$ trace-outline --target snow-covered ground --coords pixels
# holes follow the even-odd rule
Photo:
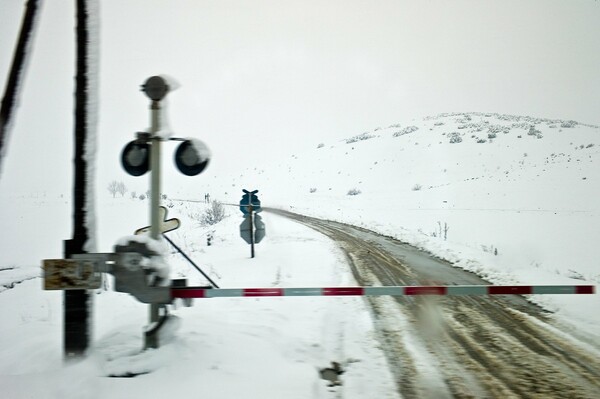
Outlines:
[[[179,329],[163,341],[159,349],[140,353],[143,327],[147,322],[148,307],[126,294],[103,290],[94,296],[94,343],[89,360],[63,368],[61,353],[62,293],[55,291],[43,291],[38,262],[13,262],[13,269],[0,271],[0,309],[3,319],[0,329],[0,396],[7,398],[47,397],[52,398],[163,398],[169,395],[201,396],[213,398],[249,397],[322,398],[338,395],[348,398],[396,398],[396,388],[374,335],[370,312],[361,298],[225,298],[196,301],[192,307],[179,307],[172,312],[179,320]],[[208,205],[174,201],[168,216],[181,218],[182,227],[169,236],[222,287],[348,286],[355,285],[341,252],[326,238],[310,229],[270,214],[263,214],[269,237],[256,246],[256,257],[251,260],[249,247],[239,236],[239,224],[242,218],[238,209],[230,208],[226,219],[213,228],[202,228],[189,217],[201,214]],[[108,252],[116,240],[147,224],[147,200],[105,197],[100,206],[106,223],[99,225],[100,247]],[[55,224],[67,206],[64,201],[40,201],[28,199],[17,202],[23,211],[22,223],[39,223],[55,248],[51,251],[34,249],[33,253],[48,252],[44,257],[60,256],[60,242],[48,226]],[[207,281],[174,250],[169,257],[173,277],[187,276],[191,285],[204,285]],[[340,362],[345,370],[342,387],[331,388],[319,377],[318,370],[329,366],[332,361]],[[14,253],[23,251],[27,245],[16,235],[11,248],[3,245],[3,250]],[[153,371],[135,378],[108,378],[107,375]],[[206,236],[213,235],[212,246],[207,246]],[[11,288],[8,282],[22,281]]]
[[[553,121],[524,117],[471,113],[431,117],[380,128],[331,143],[317,143],[309,153],[276,154],[266,164],[258,164],[231,177],[202,174],[194,185],[164,184],[169,198],[201,200],[208,191],[213,199],[236,204],[244,189],[258,189],[263,206],[274,207],[362,226],[416,245],[496,283],[521,284],[598,284],[600,271],[594,245],[600,240],[599,170],[600,128],[566,121]],[[163,397],[169,394],[195,394],[213,398],[237,396],[274,397],[397,397],[396,388],[374,336],[371,316],[362,298],[244,298],[197,300],[193,307],[173,310],[181,322],[179,331],[160,349],[140,354],[143,325],[147,323],[147,307],[126,294],[104,291],[95,295],[94,346],[88,361],[63,368],[61,358],[61,292],[41,291],[40,259],[62,257],[62,240],[70,237],[70,201],[66,192],[62,197],[41,193],[22,195],[2,193],[0,211],[6,234],[0,242],[0,311],[4,318],[0,328],[0,394],[4,397]],[[280,287],[354,285],[353,279],[340,251],[320,234],[263,211],[268,236],[257,247],[257,258],[249,259],[250,249],[239,237],[240,211],[231,206],[228,217],[214,228],[203,228],[191,219],[204,211],[205,204],[168,199],[169,216],[182,219],[182,228],[169,234],[222,287]],[[117,240],[148,224],[148,200],[110,197],[106,191],[98,193],[98,251],[110,251]],[[600,295],[555,295],[530,298],[554,313],[557,324],[594,343],[600,342]],[[347,370],[343,386],[330,393],[317,370],[339,360]],[[175,252],[168,257],[175,277],[187,276],[192,284],[204,284],[202,277]],[[105,378],[107,374],[147,369],[154,372],[134,378]],[[207,246],[206,235],[213,232],[213,245]]]
[[[285,153],[275,162],[255,165],[227,179],[214,178],[208,188],[214,196],[234,202],[239,200],[240,188],[259,189],[264,205],[365,227],[425,249],[463,268],[477,273],[496,284],[596,284],[600,282],[600,265],[595,248],[600,239],[600,128],[576,122],[486,113],[456,113],[430,116],[352,134],[333,142],[315,143],[315,148],[305,153]],[[582,330],[600,336],[600,315],[590,310],[600,305],[600,297],[546,296],[532,299],[565,319],[578,324]]]

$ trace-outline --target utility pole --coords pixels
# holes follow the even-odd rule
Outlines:
[[[88,29],[89,15],[88,0],[76,0],[76,9],[77,58],[76,67],[75,114],[74,174],[73,187],[73,238],[65,241],[64,250],[65,258],[70,258],[74,255],[95,251],[95,241],[94,232],[89,232],[89,227],[93,225],[93,207],[88,206],[93,199],[92,191],[93,183],[91,173],[93,169],[86,154],[86,148],[93,148],[88,142],[96,138],[92,135],[88,135],[89,122],[88,111],[90,91],[88,57],[88,44],[89,40]],[[65,359],[82,357],[87,349],[91,340],[92,296],[89,291],[82,289],[64,290],[64,353]]]
[[[18,41],[14,53],[11,67],[0,108],[0,171],[2,166],[1,162],[6,151],[4,148],[7,140],[9,126],[13,116],[15,105],[18,101],[19,87],[20,83],[23,79],[24,71],[24,67],[28,53],[27,48],[31,46],[32,36],[36,21],[36,15],[38,8],[38,0],[28,0],[26,6]]]

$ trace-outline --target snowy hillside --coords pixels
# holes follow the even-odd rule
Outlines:
[[[317,143],[308,153],[273,154],[274,163],[254,166],[233,177],[201,175],[198,186],[190,185],[168,195],[169,217],[180,217],[183,227],[169,235],[222,287],[279,287],[356,285],[341,250],[316,231],[263,211],[268,236],[257,246],[258,257],[249,260],[249,249],[239,236],[240,212],[234,207],[227,208],[227,218],[214,227],[198,226],[197,217],[208,205],[184,200],[201,200],[206,192],[224,203],[237,204],[244,189],[258,189],[262,205],[358,225],[412,243],[496,283],[525,284],[600,284],[600,269],[594,247],[600,239],[600,174],[599,170],[600,128],[577,123],[490,114],[471,113],[442,115],[379,128],[332,142]],[[142,328],[147,322],[147,308],[126,294],[103,290],[95,296],[94,341],[88,361],[69,367],[61,367],[62,293],[41,290],[40,259],[62,257],[62,240],[70,236],[70,201],[67,194],[57,197],[36,193],[26,196],[2,193],[2,214],[9,234],[0,243],[3,259],[0,265],[0,311],[5,315],[0,332],[0,393],[15,397],[95,398],[163,397],[168,394],[196,395],[199,391],[212,398],[227,398],[244,394],[250,397],[383,397],[397,398],[397,389],[377,339],[371,313],[362,298],[282,298],[197,300],[194,307],[173,309],[181,327],[156,351],[141,352]],[[529,297],[552,312],[553,325],[582,340],[585,350],[595,352],[600,334],[600,295],[550,295]],[[116,241],[148,223],[148,200],[130,194],[114,199],[107,191],[98,193],[98,250],[111,251]],[[175,250],[168,254],[173,277],[187,277],[192,285],[206,283]],[[332,361],[340,361],[346,369],[343,386],[331,389],[317,374]],[[438,381],[437,364],[425,351],[419,351],[428,383]],[[135,378],[115,379],[106,375],[149,372]],[[404,330],[406,315],[398,310],[398,330]]]
[[[548,283],[600,282],[600,268],[595,251],[600,235],[600,128],[576,122],[484,113],[455,113],[417,119],[349,136],[334,142],[315,143],[315,149],[305,153],[292,153],[278,162],[257,165],[227,179],[215,178],[209,189],[217,197],[226,202],[237,202],[242,188],[259,189],[264,205],[362,226],[424,248],[466,269],[474,271],[496,283],[539,283],[541,278]],[[545,305],[554,309],[555,298],[543,298]]]

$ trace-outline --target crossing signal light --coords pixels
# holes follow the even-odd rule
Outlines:
[[[135,140],[128,143],[123,150],[121,157],[122,165],[126,172],[133,176],[140,176],[146,173],[149,169],[149,163],[150,151],[149,144]]]
[[[177,149],[175,155],[175,163],[180,172],[188,176],[194,176],[200,174],[208,165],[210,158],[210,151],[206,145],[200,140],[195,139],[193,140],[186,140],[181,143]]]

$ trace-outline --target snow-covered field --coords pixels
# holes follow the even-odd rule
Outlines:
[[[226,179],[214,178],[208,188],[213,195],[227,201],[238,201],[240,188],[259,189],[264,205],[360,226],[403,240],[476,273],[497,284],[599,284],[600,266],[595,248],[600,239],[600,128],[576,122],[486,113],[457,113],[425,117],[353,134],[334,142],[315,143],[314,149],[305,153],[281,154],[282,159],[272,163],[258,164]],[[598,296],[581,298],[549,296],[533,298],[534,301],[576,323],[585,331],[600,335],[600,315],[589,310],[600,305]]]
[[[523,284],[598,284],[600,270],[594,247],[600,238],[599,128],[568,122],[475,113],[439,116],[381,128],[332,143],[316,143],[314,150],[253,167],[231,177],[200,175],[197,185],[167,187],[169,216],[182,219],[182,228],[169,234],[221,287],[259,287],[338,286],[355,284],[341,253],[323,235],[263,211],[268,236],[257,247],[257,257],[251,260],[249,247],[239,236],[240,211],[228,206],[229,217],[211,229],[201,227],[191,219],[204,210],[205,204],[181,200],[201,200],[207,191],[215,200],[237,204],[243,189],[259,189],[263,207],[276,207],[361,226],[412,243],[496,283]],[[0,314],[0,396],[13,398],[158,397],[176,393],[226,399],[233,396],[302,398],[337,397],[397,397],[396,388],[375,338],[371,316],[362,298],[242,298],[197,300],[193,307],[173,310],[180,322],[179,329],[163,347],[140,354],[143,327],[147,322],[147,307],[128,295],[108,290],[94,295],[94,346],[87,361],[63,367],[61,356],[62,293],[41,290],[40,263],[43,258],[62,258],[62,240],[70,237],[70,198],[41,193],[22,195],[1,194],[0,214],[7,233],[0,242]],[[148,200],[113,197],[102,191],[98,193],[98,251],[111,251],[117,240],[148,224]],[[600,340],[599,295],[532,296],[531,300],[555,312],[556,324],[597,345]],[[200,274],[175,252],[169,255],[173,278],[187,276],[191,285],[205,283]],[[317,373],[333,361],[345,366],[344,385],[331,390]],[[107,374],[153,370],[135,378],[106,378]],[[213,244],[207,247],[206,234],[214,234]]]
[[[147,307],[126,294],[103,290],[94,296],[94,343],[89,360],[63,368],[61,354],[62,293],[54,291],[43,291],[38,277],[0,291],[0,310],[3,320],[0,330],[0,395],[5,398],[51,397],[56,398],[132,398],[136,397],[159,398],[169,395],[199,395],[212,398],[253,397],[317,398],[331,396],[330,389],[345,397],[363,398],[372,395],[379,398],[397,397],[385,359],[373,337],[373,327],[369,311],[361,298],[226,298],[196,301],[191,308],[179,307],[172,312],[179,318],[181,328],[158,349],[139,354],[142,343],[142,328],[147,322]],[[171,238],[222,287],[323,286],[355,285],[342,255],[326,238],[308,228],[269,214],[262,216],[268,228],[268,238],[256,246],[257,256],[251,260],[249,246],[238,236],[241,213],[235,208],[227,209],[229,216],[214,228],[201,228],[188,216],[204,212],[205,204],[175,202],[168,216],[182,219],[182,228],[170,234]],[[100,228],[100,246],[107,251],[120,236],[126,236],[146,224],[147,202],[129,198],[114,199],[106,196],[100,207],[107,218]],[[187,276],[192,285],[207,284],[201,275],[174,250],[169,258],[174,277]],[[330,388],[318,375],[319,368],[329,367],[331,361],[340,362],[346,370],[343,387]],[[39,265],[33,263],[13,264],[14,269],[0,271],[1,283],[40,275]],[[24,222],[37,222],[46,226],[47,236],[59,252],[61,243],[47,227],[58,222],[57,215],[46,211],[45,216],[33,213],[23,215]],[[19,201],[22,208],[64,210],[65,204],[48,202],[41,208],[38,201]],[[106,375],[153,371],[135,378],[108,378]],[[4,247],[3,252],[23,252],[24,245],[14,240],[12,249]],[[212,245],[207,247],[206,236],[211,231],[213,235]]]

